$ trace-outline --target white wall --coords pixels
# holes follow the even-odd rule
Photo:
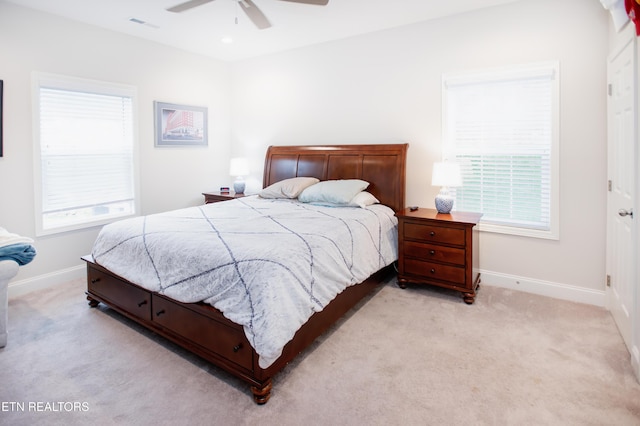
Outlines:
[[[521,289],[604,306],[606,215],[606,72],[608,14],[597,1],[573,0],[537,0],[512,4],[235,63],[232,67],[232,137],[235,153],[253,156],[256,177],[260,178],[263,152],[269,144],[363,143],[410,142],[407,176],[407,203],[431,208],[438,189],[430,186],[431,164],[441,157],[441,75],[448,72],[552,60],[559,60],[561,77],[560,208],[560,240],[556,241],[483,233],[480,246],[480,265],[485,283]]]
[[[99,228],[36,238],[33,189],[31,71],[40,71],[133,85],[138,87],[139,114],[140,188],[142,214],[146,214],[203,203],[202,192],[230,183],[228,168],[230,130],[229,65],[225,63],[105,30],[0,2],[0,79],[4,80],[4,157],[0,158],[0,225],[10,231],[35,238],[35,243],[38,254],[33,262],[23,267],[12,284],[47,279],[56,280],[61,272],[82,272],[80,257],[89,253]],[[153,104],[154,100],[209,107],[209,148],[154,148]]]
[[[229,64],[0,2],[0,77],[5,83],[5,157],[0,159],[0,225],[23,235],[34,236],[30,73],[35,70],[136,85],[139,91],[139,129],[142,213],[151,213],[201,203],[200,192],[231,183],[227,175],[229,155],[250,155],[254,190],[260,184],[265,148],[271,144],[358,143],[410,142],[407,178],[407,203],[431,207],[438,189],[430,186],[431,164],[440,158],[441,110],[441,75],[447,72],[558,59],[561,69],[561,217],[559,242],[486,233],[481,234],[480,260],[485,282],[598,304],[604,304],[606,183],[606,98],[607,14],[596,0],[540,0],[513,4]],[[158,149],[153,146],[153,100],[209,106],[210,144],[206,149]],[[36,239],[37,259],[21,269],[17,278],[21,283],[71,268],[80,272],[78,257],[88,253],[98,230],[94,229]]]

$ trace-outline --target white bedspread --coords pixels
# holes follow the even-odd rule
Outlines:
[[[392,210],[382,205],[375,205],[367,208],[315,206],[288,200],[267,200],[253,196],[239,199],[124,220],[105,226],[95,242],[92,253],[96,262],[133,283],[185,303],[204,301],[221,311],[230,320],[243,326],[248,339],[258,354],[260,367],[266,368],[280,356],[283,348],[314,312],[320,311],[338,294],[348,286],[361,282],[372,274],[397,259],[397,221]]]

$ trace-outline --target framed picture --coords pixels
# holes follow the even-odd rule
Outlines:
[[[3,157],[3,80],[0,80],[0,157]]]
[[[154,101],[155,117],[155,146],[208,146],[208,139],[207,108],[166,103]]]

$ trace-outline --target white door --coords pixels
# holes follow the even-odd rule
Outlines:
[[[635,42],[632,38],[624,47],[609,58],[608,67],[609,90],[608,103],[608,174],[609,178],[607,250],[608,307],[630,352],[632,345],[632,323],[634,304],[634,289],[636,285],[635,268],[636,259],[634,239],[636,223],[640,212],[633,211],[635,188],[635,74]]]

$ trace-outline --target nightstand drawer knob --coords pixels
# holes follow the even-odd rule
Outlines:
[[[433,256],[436,254],[436,251],[434,250],[430,250],[429,253],[432,257]]]
[[[435,268],[433,268],[430,270],[431,274],[435,274],[436,272]]]
[[[429,235],[432,237],[434,237],[436,235],[435,231],[431,231]]]

